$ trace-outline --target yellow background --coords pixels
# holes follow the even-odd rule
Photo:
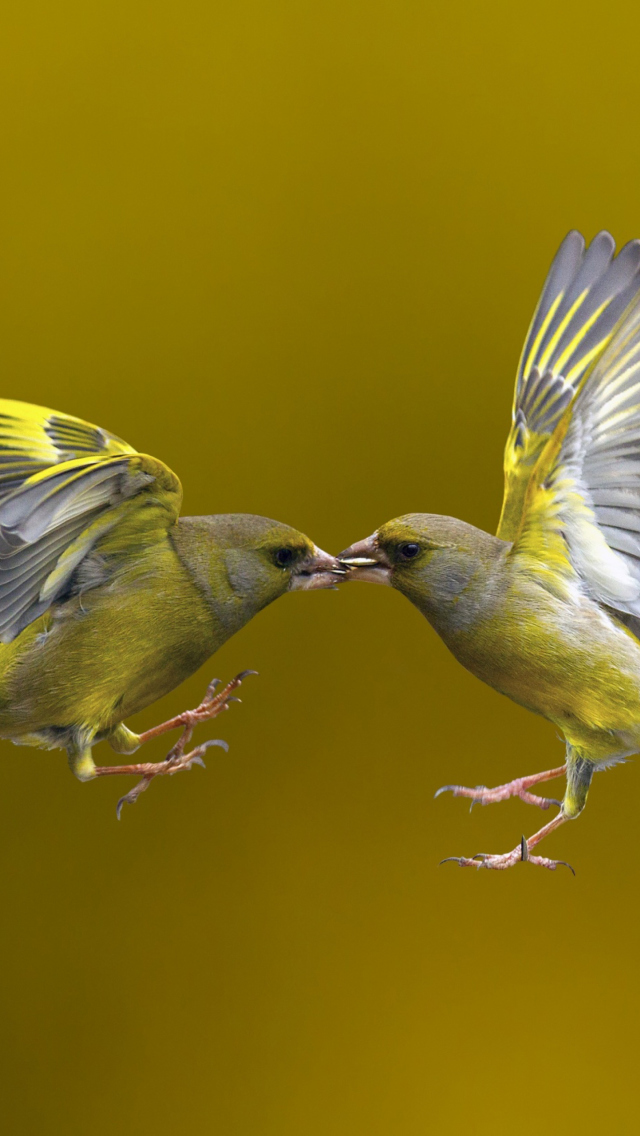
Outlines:
[[[549,261],[568,228],[609,228],[620,243],[640,234],[639,16],[635,5],[320,1],[26,3],[5,6],[0,22],[0,353],[3,395],[43,403],[99,423],[171,465],[184,480],[186,513],[251,511],[287,520],[333,552],[407,510],[441,511],[493,529],[500,507],[502,452],[518,355]],[[287,596],[255,620],[191,681],[130,725],[146,726],[197,702],[210,677],[256,667],[243,701],[209,732],[229,739],[231,752],[210,751],[207,769],[158,783],[116,824],[115,802],[125,782],[76,783],[62,755],[1,746],[0,904],[1,1112],[11,1134],[290,1136],[487,1136],[634,1131],[637,1121],[639,974],[638,761],[596,777],[586,814],[544,847],[577,866],[578,876],[525,868],[496,875],[437,865],[443,855],[507,850],[542,818],[518,801],[469,813],[464,802],[431,797],[442,782],[493,783],[560,763],[563,752],[551,726],[502,699],[457,666],[416,611],[392,590],[352,585],[340,592]]]

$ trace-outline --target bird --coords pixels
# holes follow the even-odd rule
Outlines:
[[[551,820],[508,852],[445,858],[464,867],[504,870],[524,861],[552,870],[569,863],[535,853],[541,841],[584,810],[593,774],[640,751],[640,240],[629,241],[615,256],[615,243],[608,231],[599,232],[588,246],[579,231],[569,232],[552,262],[517,368],[511,427],[504,451],[504,502],[495,536],[457,518],[416,512],[395,518],[338,555],[351,579],[393,586],[415,605],[464,668],[520,705],[554,723],[566,744],[564,764],[490,788],[447,785],[438,790],[485,804],[516,797],[543,810],[560,806]],[[537,795],[539,784],[564,776],[565,790],[561,801]]]
[[[178,686],[263,608],[287,592],[331,587],[345,572],[334,558],[317,547],[306,535],[283,523],[248,513],[181,518],[182,485],[164,462],[136,450],[114,434],[75,417],[20,401],[0,399],[0,736],[19,745],[66,750],[71,770],[82,782],[113,774],[138,775],[139,782],[118,803],[118,818],[125,803],[133,804],[156,776],[191,769],[210,745],[227,746],[218,738],[188,750],[195,727],[228,709],[248,670],[236,676],[224,687],[214,678],[199,706],[137,735],[123,722]],[[92,747],[105,739],[118,754],[131,754],[147,741],[179,727],[183,731],[163,762],[96,766]]]

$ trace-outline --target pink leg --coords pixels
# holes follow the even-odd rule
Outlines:
[[[230,703],[241,701],[232,694],[241,684],[244,678],[257,672],[249,670],[240,673],[216,695],[215,692],[221,681],[215,678],[209,685],[203,700],[197,708],[183,713],[139,735],[138,744],[142,744],[175,728],[182,727],[183,733],[164,760],[156,763],[139,763],[117,766],[96,766],[94,776],[101,776],[127,774],[140,776],[141,780],[117,803],[117,815],[119,820],[124,803],[133,804],[157,775],[172,775],[183,770],[189,770],[195,763],[204,767],[202,756],[210,746],[219,746],[227,750],[227,743],[218,739],[204,742],[189,753],[184,752],[190,742],[195,726],[204,721],[211,720],[229,708]]]
[[[517,863],[527,861],[532,864],[554,870],[560,865],[567,866],[575,876],[574,869],[566,861],[558,861],[535,855],[531,855],[531,849],[535,847],[547,836],[565,823],[568,817],[561,813],[527,840],[523,836],[519,844],[509,853],[500,855],[476,854],[473,858],[457,857],[448,857],[440,863],[452,861],[457,862],[460,866],[503,870],[513,866]]]
[[[229,702],[240,701],[236,698],[232,697],[233,693],[246,677],[258,674],[252,670],[246,670],[239,674],[227,684],[219,694],[214,694],[221,681],[215,678],[209,685],[203,700],[197,708],[183,713],[150,729],[139,735],[139,745],[175,728],[181,727],[193,729],[200,722],[212,719],[224,710],[229,709]]]
[[[474,789],[456,785],[448,785],[441,788],[436,792],[435,797],[447,791],[451,791],[454,796],[461,796],[471,799],[471,807],[477,803],[484,805],[506,800],[514,796],[518,796],[526,803],[534,805],[543,809],[548,809],[552,804],[560,807],[561,802],[555,799],[538,796],[529,792],[529,788],[541,782],[561,777],[566,773],[566,765],[534,775],[515,779],[510,782],[492,789],[481,786]]]

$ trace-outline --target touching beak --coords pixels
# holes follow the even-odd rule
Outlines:
[[[387,585],[391,584],[391,563],[385,553],[377,546],[376,533],[368,538],[354,544],[339,554],[338,560],[347,570],[346,580],[357,580]]]
[[[347,577],[347,571],[339,560],[314,546],[314,554],[301,562],[292,575],[289,590],[308,590],[333,587]]]

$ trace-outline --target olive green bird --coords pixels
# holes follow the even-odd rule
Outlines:
[[[555,723],[566,740],[566,765],[489,789],[448,785],[442,789],[484,804],[516,796],[545,810],[554,803],[561,809],[550,822],[506,854],[455,858],[460,865],[503,870],[523,860],[554,870],[561,862],[532,853],[544,838],[583,810],[593,773],[640,751],[640,241],[629,242],[614,259],[615,245],[608,232],[598,234],[587,249],[580,233],[569,233],[554,259],[527,337],[517,373],[512,425],[505,451],[505,494],[497,536],[492,536],[458,519],[428,514],[410,514],[391,521],[340,555],[352,578],[393,585],[423,613],[457,659],[475,675],[516,702]],[[554,802],[530,792],[540,783],[567,774],[563,802]]]
[[[182,491],[178,477],[158,459],[137,452],[116,436],[74,417],[21,402],[0,400],[0,736],[21,745],[66,749],[72,771],[83,781],[116,773],[140,775],[141,781],[120,801],[133,803],[154,777],[191,768],[209,745],[226,745],[218,740],[206,742],[186,753],[195,726],[227,709],[246,671],[217,693],[215,679],[199,707],[137,735],[123,721],[151,704],[191,675],[227,640],[263,608],[288,591],[332,586],[344,573],[338,563],[292,527],[259,516],[240,514],[180,518]],[[117,753],[132,754],[144,741],[180,726],[183,733],[164,762],[96,767],[91,748],[104,738]]]

